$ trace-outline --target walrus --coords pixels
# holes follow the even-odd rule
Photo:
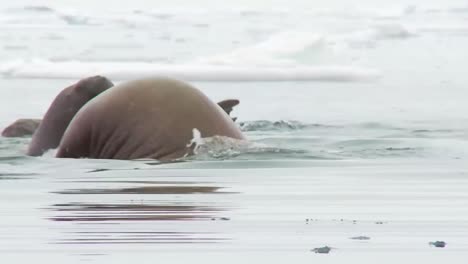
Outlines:
[[[34,134],[42,120],[43,119],[24,118],[22,119],[18,119],[11,124],[4,128],[1,135],[4,137],[20,137],[31,136]],[[218,101],[218,105],[229,115],[232,111],[234,106],[238,105],[241,102],[237,99],[227,99],[219,102]],[[238,119],[234,116],[231,120],[235,121]]]
[[[4,137],[20,137],[31,136],[35,132],[39,125],[41,121],[41,119],[18,119],[3,130],[1,135]]]
[[[64,133],[56,154],[57,158],[121,159],[125,160],[149,158],[163,161],[172,160],[191,154],[191,148],[190,143],[196,133],[202,137],[223,136],[238,139],[245,139],[240,129],[223,109],[217,104],[213,102],[198,89],[184,82],[166,78],[151,78],[131,81],[117,85],[105,91],[82,107],[75,116]]]
[[[112,82],[106,78],[101,76],[94,76],[83,79],[61,91],[54,100],[47,111],[42,121],[33,135],[26,154],[33,156],[37,156],[41,155],[46,151],[58,147],[63,134],[72,119],[81,107],[93,98],[114,85]]]

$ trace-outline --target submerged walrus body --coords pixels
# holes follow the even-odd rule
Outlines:
[[[3,130],[1,135],[4,137],[19,137],[30,136],[34,134],[40,124],[41,120],[39,119],[18,119],[13,123],[8,126]]]
[[[56,157],[73,158],[120,159],[132,159],[151,158],[161,160],[170,160],[182,157],[190,153],[189,143],[194,136],[194,130],[199,130],[201,137],[224,136],[239,139],[245,139],[239,128],[222,108],[207,97],[199,90],[185,83],[169,79],[145,79],[128,82],[118,85],[104,92],[86,104],[75,116],[65,132],[57,152]]]
[[[114,85],[107,78],[99,76],[95,76],[93,77],[85,78],[61,91],[56,97],[49,108],[34,134],[28,148],[27,155],[36,156],[42,155],[46,151],[50,149],[56,148],[59,144],[63,134],[67,128],[71,120],[80,109],[84,105],[93,98]]]

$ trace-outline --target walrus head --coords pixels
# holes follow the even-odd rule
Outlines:
[[[105,77],[97,75],[98,76],[94,76],[83,79],[77,82],[77,83],[73,85],[74,87],[75,92],[87,97],[89,101],[90,100],[96,96],[114,85],[110,80]]]
[[[94,76],[83,79],[61,91],[53,101],[40,124],[34,134],[28,148],[27,154],[34,156],[42,155],[47,150],[58,146],[64,133],[70,122],[79,110],[92,99],[101,93],[113,86],[113,83],[106,78],[101,76]]]

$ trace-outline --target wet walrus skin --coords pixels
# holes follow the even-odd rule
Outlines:
[[[27,155],[36,156],[42,155],[46,151],[50,149],[56,148],[59,144],[63,134],[74,116],[80,109],[84,105],[93,98],[114,85],[107,78],[99,76],[94,76],[80,80],[80,81],[75,84],[68,87],[61,91],[56,97],[49,108],[39,126],[33,135],[31,142],[28,148]]]
[[[19,119],[15,121],[15,122],[11,124],[2,131],[2,136],[5,137],[18,137],[31,136],[35,132],[39,125],[41,121],[40,119]]]
[[[176,159],[190,154],[191,150],[188,146],[194,135],[194,129],[199,130],[201,137],[224,136],[239,139],[245,139],[240,129],[220,106],[213,102],[199,90],[183,82],[170,79],[143,79],[120,84],[104,92],[84,106],[76,115],[65,132],[57,152],[56,157],[71,158],[121,159],[127,160],[132,159],[150,158],[164,161]]]
[[[5,128],[2,132],[2,137],[20,137],[31,136],[34,134],[42,120],[40,119],[34,119],[28,118],[30,119],[19,119],[14,122]],[[236,99],[227,99],[217,103],[228,115],[232,112],[234,106],[238,105],[240,102]],[[237,118],[233,117],[231,120],[236,121]]]

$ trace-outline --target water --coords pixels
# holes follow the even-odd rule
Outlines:
[[[208,1],[198,2],[173,1],[169,4],[152,1],[135,1],[120,5],[89,1],[20,1],[0,4],[0,129],[19,118],[41,118],[55,95],[63,88],[87,75],[104,74],[116,83],[145,76],[170,76],[190,82],[216,101],[237,97],[242,103],[232,112],[250,142],[238,142],[216,138],[208,139],[198,150],[198,155],[179,162],[85,160],[54,159],[52,151],[39,158],[26,157],[24,153],[30,138],[0,138],[0,209],[0,248],[2,259],[18,262],[32,261],[117,263],[166,261],[179,263],[193,261],[240,263],[256,261],[283,262],[376,262],[393,263],[397,261],[462,263],[468,252],[467,202],[468,114],[466,82],[467,2],[455,1],[363,1],[359,5],[334,1],[298,1],[237,1],[228,6]],[[332,246],[329,255],[313,253],[312,248]],[[447,242],[446,248],[430,247],[429,242],[439,240]],[[357,236],[369,236],[370,240],[352,240]]]

